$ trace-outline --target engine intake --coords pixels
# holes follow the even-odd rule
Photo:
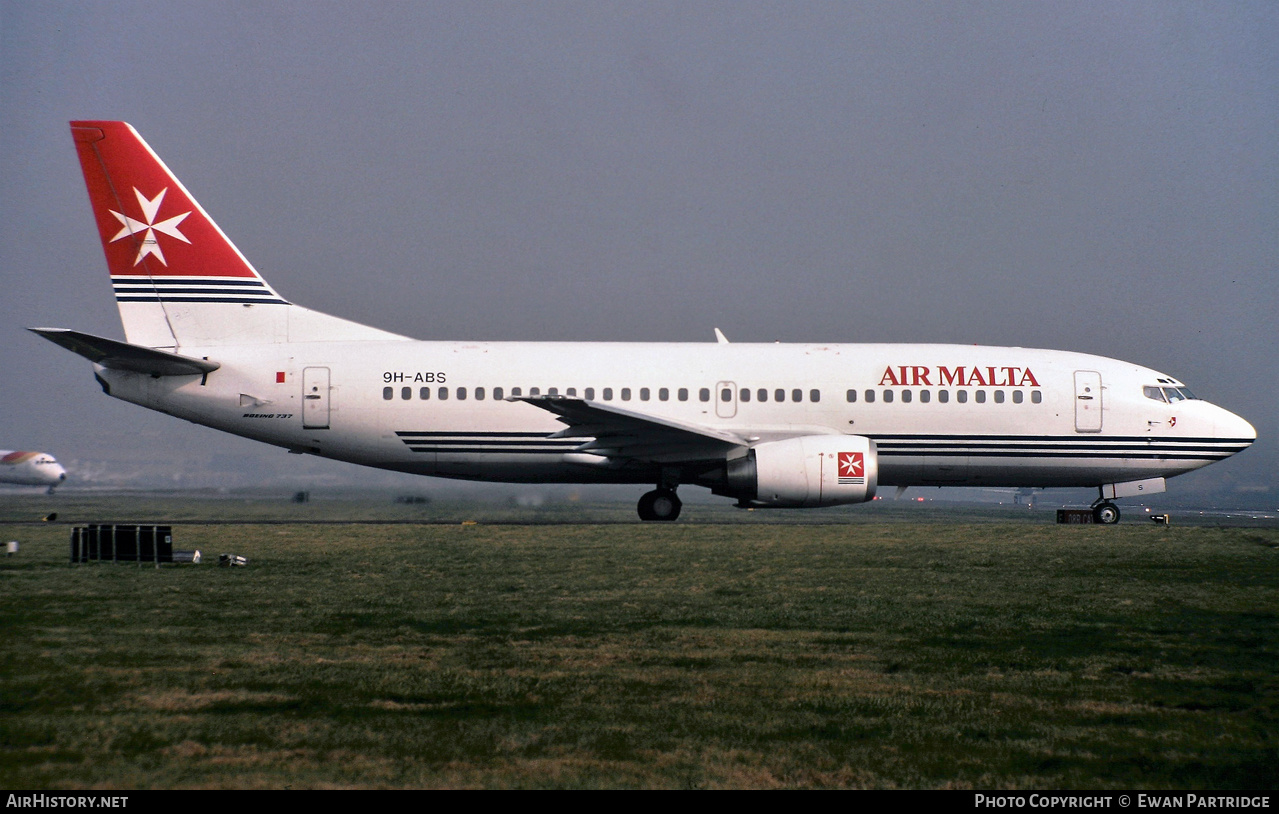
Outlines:
[[[764,443],[750,449],[746,456],[728,462],[726,472],[730,491],[742,504],[756,507],[799,508],[841,505],[869,501],[875,496],[878,478],[877,452],[873,440],[862,436],[840,435],[818,435]]]

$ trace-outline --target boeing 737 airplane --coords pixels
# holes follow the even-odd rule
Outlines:
[[[52,494],[55,487],[64,482],[67,476],[65,469],[57,462],[53,456],[43,452],[0,450],[0,483],[23,485],[48,486],[48,492]]]
[[[224,431],[305,453],[401,472],[485,481],[650,484],[637,509],[643,520],[675,520],[681,511],[676,487],[697,484],[747,507],[820,507],[869,501],[884,486],[1094,487],[1096,521],[1118,522],[1116,499],[1163,492],[1165,479],[1229,457],[1251,445],[1257,434],[1246,420],[1194,396],[1176,377],[1134,364],[1081,353],[1008,347],[910,344],[771,344],[707,343],[570,343],[418,341],[306,309],[288,301],[268,284],[128,123],[80,120],[71,127],[127,338],[124,342],[65,329],[31,329],[93,362],[96,378],[108,395]]]

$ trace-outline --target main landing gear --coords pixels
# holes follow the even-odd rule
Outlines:
[[[673,521],[677,519],[680,513],[682,505],[673,488],[660,487],[643,495],[638,502],[637,508],[640,519],[646,521]]]

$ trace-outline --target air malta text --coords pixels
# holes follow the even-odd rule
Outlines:
[[[941,366],[888,366],[879,382],[880,386],[971,386],[994,387],[1039,387],[1039,383],[1030,369],[1013,366],[994,367],[962,366],[951,367]]]

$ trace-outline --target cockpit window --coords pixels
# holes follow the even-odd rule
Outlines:
[[[1143,392],[1146,397],[1153,400],[1171,403],[1187,400],[1193,400],[1197,398],[1189,389],[1183,386],[1173,387],[1143,386]]]

